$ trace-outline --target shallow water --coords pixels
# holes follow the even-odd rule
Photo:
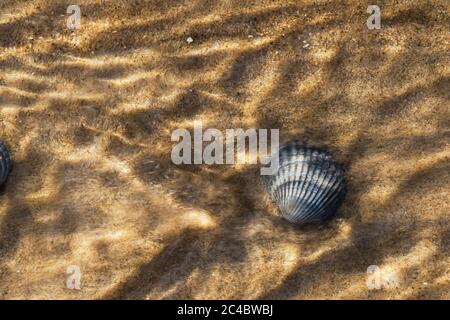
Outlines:
[[[383,2],[381,31],[366,29],[367,9],[357,1],[250,1],[121,1],[79,0],[82,12],[81,29],[72,33],[66,26],[66,4],[62,1],[29,1],[3,0],[0,7],[0,137],[8,144],[14,159],[14,169],[0,197],[0,298],[334,298],[449,298],[449,174],[450,138],[448,17],[450,10],[446,1]],[[224,130],[228,128],[279,128],[282,141],[298,138],[317,146],[326,146],[345,167],[349,184],[347,196],[336,218],[324,227],[300,229],[280,219],[260,184],[257,166],[175,166],[170,162],[171,132],[178,128],[192,128],[194,119],[202,121],[204,126]],[[395,272],[399,279],[398,288],[367,290],[367,267],[377,264],[382,272]],[[73,264],[81,269],[81,290],[66,289],[67,268]]]

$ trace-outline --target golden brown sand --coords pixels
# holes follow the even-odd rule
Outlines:
[[[14,170],[0,197],[0,299],[55,298],[59,299],[116,298],[157,299],[161,298],[388,299],[450,299],[450,235],[449,206],[450,108],[449,1],[375,1],[382,9],[382,30],[367,30],[367,2],[363,1],[121,0],[74,0],[82,9],[81,30],[73,32],[66,28],[66,8],[73,1],[25,0],[1,0],[0,5],[0,137],[8,143],[14,158]],[[297,228],[280,219],[258,182],[257,166],[175,166],[170,162],[171,132],[177,128],[192,128],[194,120],[202,120],[204,126],[218,128],[280,128],[283,141],[299,137],[311,144],[330,148],[347,170],[349,193],[337,217],[321,228]],[[398,288],[367,290],[367,268],[371,265],[396,272],[400,281]],[[66,289],[67,269],[72,264],[82,268],[82,290]]]

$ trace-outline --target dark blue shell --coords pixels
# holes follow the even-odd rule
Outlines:
[[[263,176],[263,181],[272,198],[278,205],[283,217],[289,221],[298,224],[304,224],[322,222],[334,214],[340,205],[345,195],[346,187],[343,169],[332,157],[330,153],[314,148],[307,147],[297,142],[290,142],[280,147],[279,152],[279,166],[276,174],[268,176]]]
[[[0,143],[0,186],[6,181],[11,170],[11,161],[8,150],[7,149],[5,145],[1,140]]]

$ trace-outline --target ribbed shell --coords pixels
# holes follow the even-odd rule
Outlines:
[[[7,149],[5,145],[1,140],[0,143],[0,186],[5,182],[11,170],[11,161],[8,150]]]
[[[272,198],[279,206],[282,216],[291,222],[298,224],[305,224],[318,222],[322,222],[332,215],[338,208],[344,198],[346,189],[343,171],[340,165],[334,161],[330,153],[318,149],[307,147],[296,142],[290,142],[280,147],[279,152],[279,167],[276,174],[267,176],[262,176],[265,185]]]

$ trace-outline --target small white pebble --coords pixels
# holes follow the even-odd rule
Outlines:
[[[305,48],[309,47],[309,44],[306,44],[302,47]]]
[[[192,43],[194,40],[193,41],[192,37],[188,37],[186,41],[187,41],[188,44]]]
[[[248,35],[248,38],[253,38],[253,35]]]

